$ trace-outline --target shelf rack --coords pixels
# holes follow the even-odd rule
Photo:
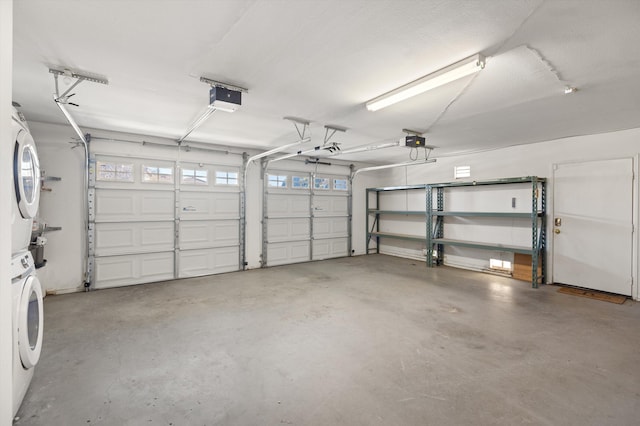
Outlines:
[[[443,263],[445,246],[455,246],[517,253],[531,255],[532,261],[531,283],[534,288],[545,281],[546,267],[545,263],[546,239],[546,179],[534,176],[519,177],[479,181],[468,181],[376,188],[368,188],[366,199],[367,253],[374,251],[379,254],[380,238],[389,238],[398,240],[425,241],[427,266],[433,267]],[[464,187],[477,187],[495,185],[524,184],[531,184],[531,209],[527,212],[456,211],[444,211],[445,188]],[[444,219],[447,217],[510,218],[514,219],[529,220],[531,231],[531,245],[521,246],[444,238]],[[426,211],[380,210],[380,194],[389,191],[406,191],[409,190],[425,190]],[[424,216],[426,224],[426,237],[385,232],[380,232],[380,218],[385,215]],[[370,207],[370,196],[375,193],[375,208]],[[369,247],[373,237],[376,243],[374,248]]]
[[[420,185],[414,185],[374,188],[367,188],[366,199],[366,245],[367,255],[373,251],[379,254],[380,238],[386,238],[400,240],[426,242],[426,238],[422,236],[383,232],[380,231],[380,216],[387,215],[415,216],[422,217],[426,220],[426,211],[392,210],[382,210],[377,208],[380,206],[380,193],[391,191],[426,190],[426,185],[422,184]],[[375,208],[371,207],[370,194],[375,194]],[[369,247],[373,237],[376,243],[374,248]],[[369,219],[373,216],[373,222]]]

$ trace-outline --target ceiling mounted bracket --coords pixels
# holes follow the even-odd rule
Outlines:
[[[49,68],[49,73],[54,74],[55,90],[55,99],[57,103],[69,104],[74,106],[78,106],[77,104],[69,102],[69,98],[75,94],[68,94],[82,82],[85,81],[107,85],[109,84],[108,79],[105,77],[94,74],[74,72],[67,68],[62,69]],[[77,80],[63,93],[60,95],[58,79],[59,75],[65,78],[73,79]]]
[[[403,128],[402,131],[403,132],[407,134],[407,135],[422,136],[425,132],[420,131],[416,130],[409,129]]]
[[[244,93],[249,93],[248,89],[238,86],[227,83],[214,80],[201,76],[200,79],[201,82],[208,84],[212,87],[221,87],[227,89]]]
[[[347,128],[341,126],[333,125],[325,125],[325,132],[324,141],[323,145],[327,145],[327,144],[336,132],[346,132]]]
[[[282,118],[289,121],[293,123],[300,138],[301,139],[305,139],[305,135],[311,122],[311,121],[301,118],[289,116],[286,116]]]

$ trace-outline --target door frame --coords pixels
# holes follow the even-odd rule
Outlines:
[[[638,223],[640,223],[640,208],[639,204],[640,184],[638,177],[638,169],[640,162],[640,154],[634,154],[636,155],[608,157],[590,158],[579,161],[566,161],[551,164],[550,172],[552,177],[548,182],[551,186],[548,190],[552,197],[548,197],[548,214],[551,219],[547,221],[547,235],[552,235],[553,229],[553,216],[555,212],[555,171],[558,166],[574,164],[589,163],[589,162],[628,159],[632,160],[633,169],[632,190],[632,227],[633,231],[632,242],[632,262],[631,266],[632,284],[631,296],[635,300],[640,300],[640,286],[638,280],[640,273],[640,261],[639,257],[640,237],[640,232],[638,232]],[[547,242],[547,269],[548,283],[555,283],[554,268],[555,250],[553,238],[549,238]]]

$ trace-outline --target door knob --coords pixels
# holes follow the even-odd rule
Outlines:
[[[556,229],[558,228],[554,229],[554,231],[556,234],[560,234],[561,233],[560,229]]]

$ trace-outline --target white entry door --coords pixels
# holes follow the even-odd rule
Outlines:
[[[628,158],[555,165],[554,180],[553,249],[553,270],[554,282],[631,296],[632,286],[633,217],[633,160]]]

